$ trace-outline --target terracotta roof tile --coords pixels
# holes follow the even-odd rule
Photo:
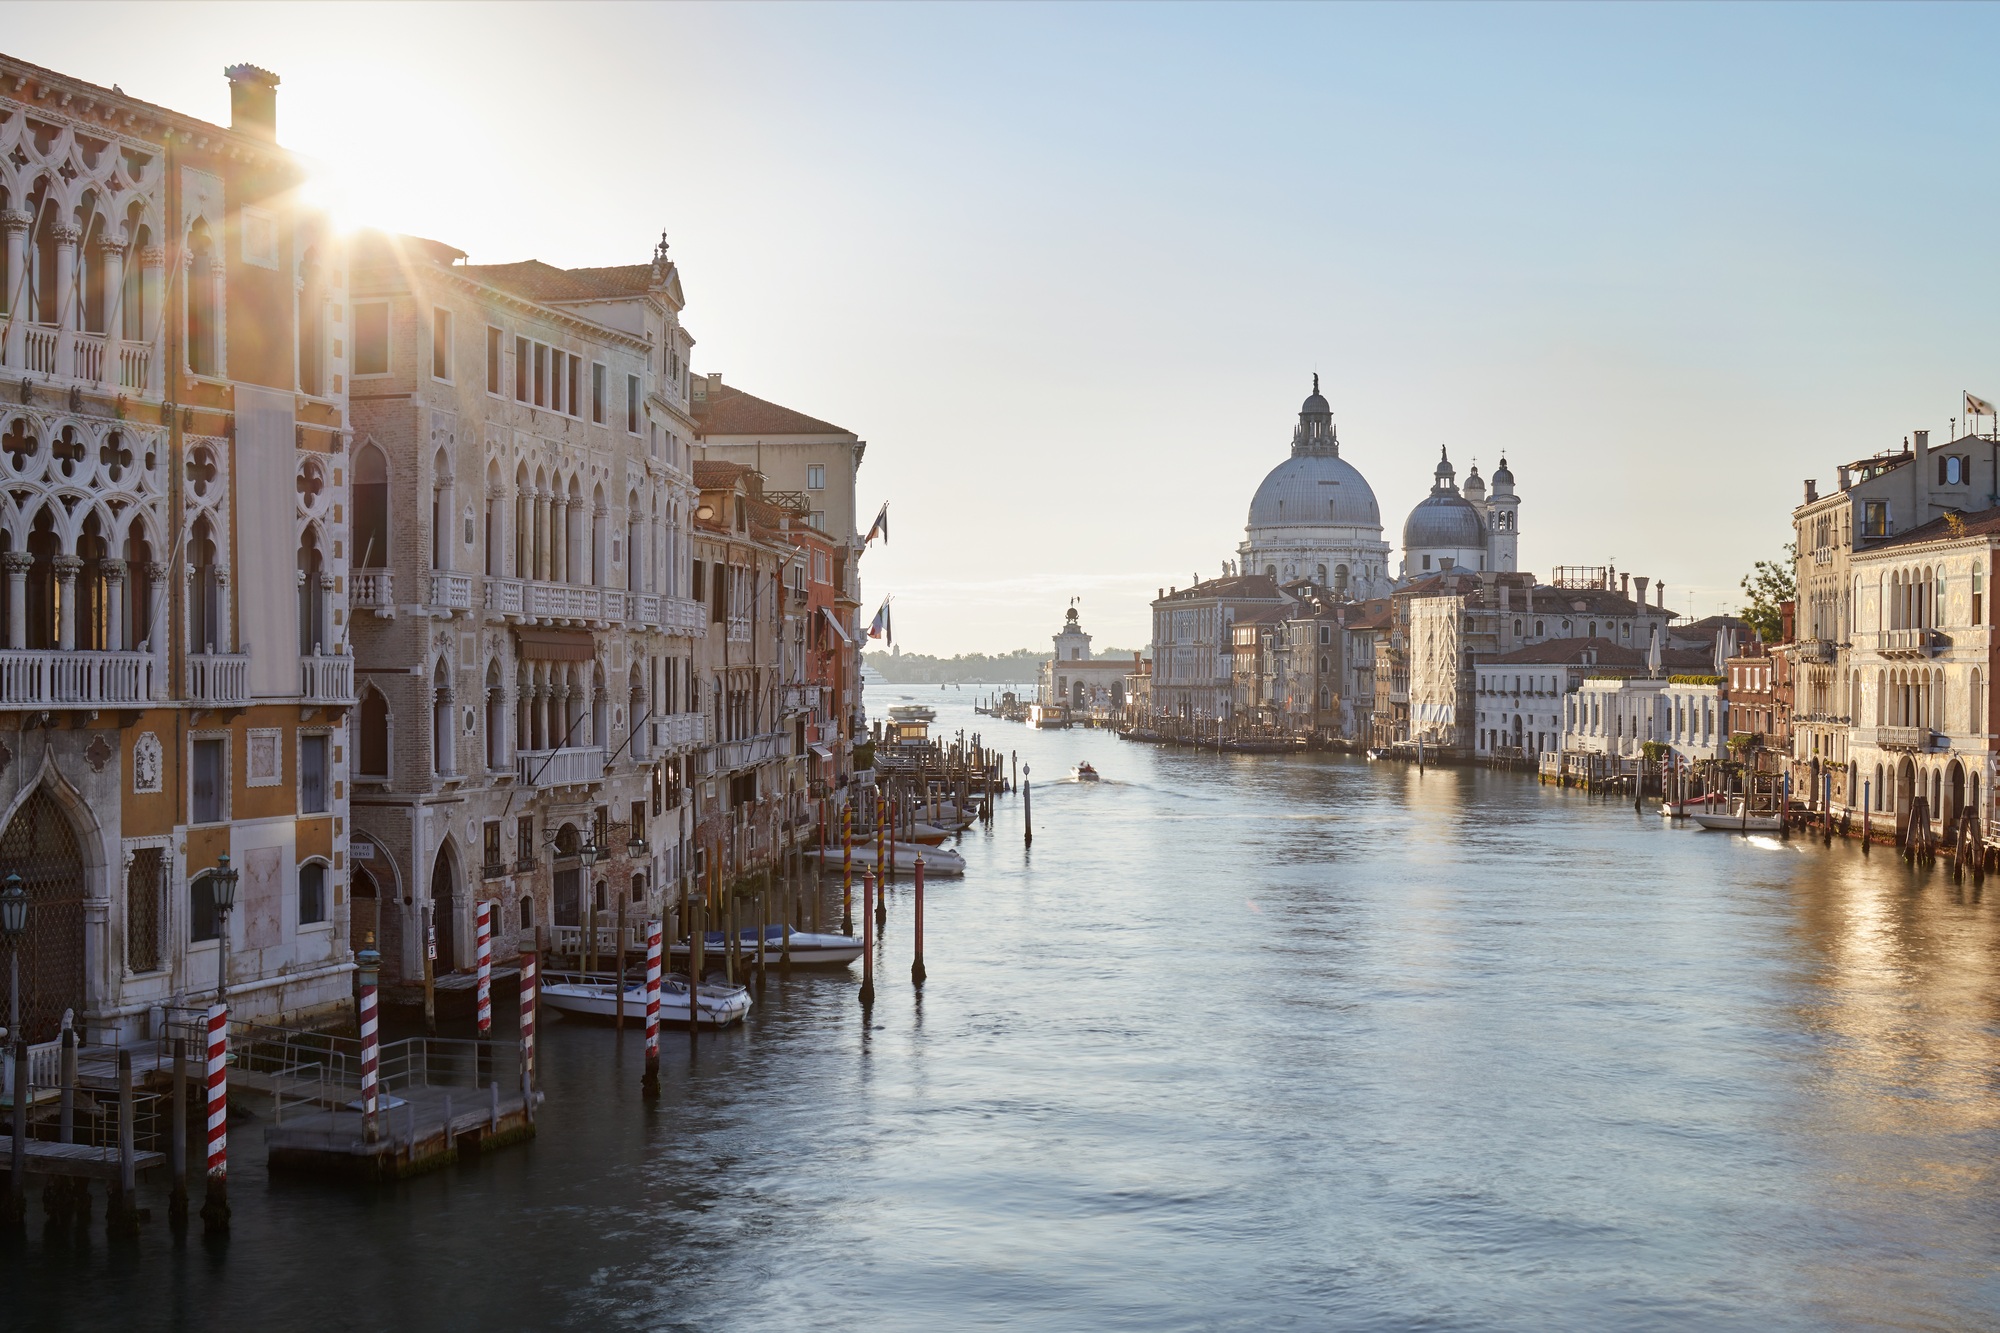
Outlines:
[[[703,435],[852,434],[844,428],[722,384],[712,384],[704,390],[698,390],[693,399],[693,413]]]
[[[536,259],[507,264],[465,265],[460,271],[501,289],[537,302],[558,303],[622,297],[644,293],[650,288],[651,265],[627,265],[602,268],[560,269]]]

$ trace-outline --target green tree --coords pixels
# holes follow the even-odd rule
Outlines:
[[[1742,578],[1740,585],[1747,599],[1740,616],[1767,643],[1778,641],[1782,633],[1781,603],[1794,600],[1796,593],[1794,570],[1795,545],[1787,543],[1782,561],[1758,560],[1751,573]]]

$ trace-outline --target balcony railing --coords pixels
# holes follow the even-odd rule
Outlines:
[[[52,327],[31,326],[25,330],[23,368],[27,373],[51,376],[57,375],[57,330]]]
[[[1804,663],[1829,664],[1836,660],[1837,646],[1831,641],[1813,638],[1799,639],[1796,644],[1796,652],[1798,660]]]
[[[151,346],[142,343],[122,342],[119,346],[119,386],[123,389],[134,391],[144,391],[148,386],[152,353]]]
[[[522,751],[517,754],[518,773],[522,784],[548,787],[599,784],[604,778],[604,748],[592,746],[540,751]]]
[[[808,711],[818,708],[823,687],[815,684],[786,686],[784,693],[784,706],[787,711]]]
[[[655,718],[652,722],[654,747],[665,750],[683,749],[702,744],[705,738],[705,716],[700,713],[684,713]]]
[[[785,757],[789,749],[789,735],[785,733],[769,733],[761,735],[722,743],[716,748],[717,762],[722,770],[734,770]]]
[[[72,374],[74,378],[92,383],[101,383],[103,379],[105,344],[104,335],[85,332],[72,333]]]
[[[484,605],[488,611],[514,618],[537,621],[617,623],[699,635],[705,625],[705,605],[691,600],[657,594],[544,581],[489,576],[485,580]]]
[[[1901,657],[1933,657],[1945,647],[1944,636],[1934,628],[1913,628],[1882,631],[1880,650],[1884,656]]]
[[[28,708],[75,705],[140,705],[151,699],[154,659],[151,653],[74,651],[0,650],[0,708]]]
[[[428,605],[433,608],[455,610],[469,610],[472,605],[472,580],[469,574],[439,571],[430,573]]]
[[[1937,748],[1937,737],[1926,727],[1895,727],[1883,726],[1875,729],[1875,742],[1878,748],[1922,752],[1927,752]]]
[[[394,611],[393,573],[387,570],[359,570],[350,575],[350,604],[355,610]]]
[[[353,657],[346,655],[322,655],[301,657],[301,697],[313,703],[351,703],[354,699]]]
[[[189,701],[212,706],[235,706],[248,703],[248,672],[250,659],[248,654],[190,654],[186,660],[186,696]]]

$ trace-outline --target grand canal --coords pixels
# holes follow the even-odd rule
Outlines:
[[[911,1328],[1962,1329],[2000,1326],[2000,1050],[1995,901],[1881,853],[1668,829],[1657,816],[1501,773],[1160,750],[1086,732],[1038,733],[972,716],[972,692],[885,687],[869,696],[877,713],[906,694],[940,702],[939,731],[976,728],[1033,767],[1035,842],[1024,852],[1018,799],[964,841],[971,874],[930,889],[924,991],[911,990],[908,889],[899,889],[882,947],[881,994],[865,1026],[851,977],[775,979],[746,1031],[689,1045],[669,1034],[665,1100],[641,1104],[637,1036],[547,1024],[544,1135],[531,1146],[378,1192],[264,1176],[255,1121],[233,1126],[235,1235],[223,1247],[173,1242],[158,1189],[140,1242],[77,1248],[41,1237],[0,1259],[9,1328]],[[1063,780],[1082,756],[1108,778],[1093,788]]]

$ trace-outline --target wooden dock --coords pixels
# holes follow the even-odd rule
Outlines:
[[[25,1174],[103,1181],[116,1184],[120,1177],[121,1163],[119,1149],[33,1139],[27,1139],[25,1150]],[[135,1169],[141,1172],[167,1165],[167,1156],[161,1152],[141,1151],[134,1154]],[[10,1174],[13,1145],[12,1135],[0,1134],[0,1175]]]
[[[396,1179],[443,1167],[464,1154],[488,1151],[533,1137],[541,1093],[524,1088],[518,1047],[513,1043],[418,1037],[381,1047],[377,1111],[372,1133],[360,1109],[359,1052],[344,1042],[263,1073],[264,1088],[273,1098],[273,1116],[265,1135],[268,1163],[272,1170],[320,1173],[370,1180]]]

